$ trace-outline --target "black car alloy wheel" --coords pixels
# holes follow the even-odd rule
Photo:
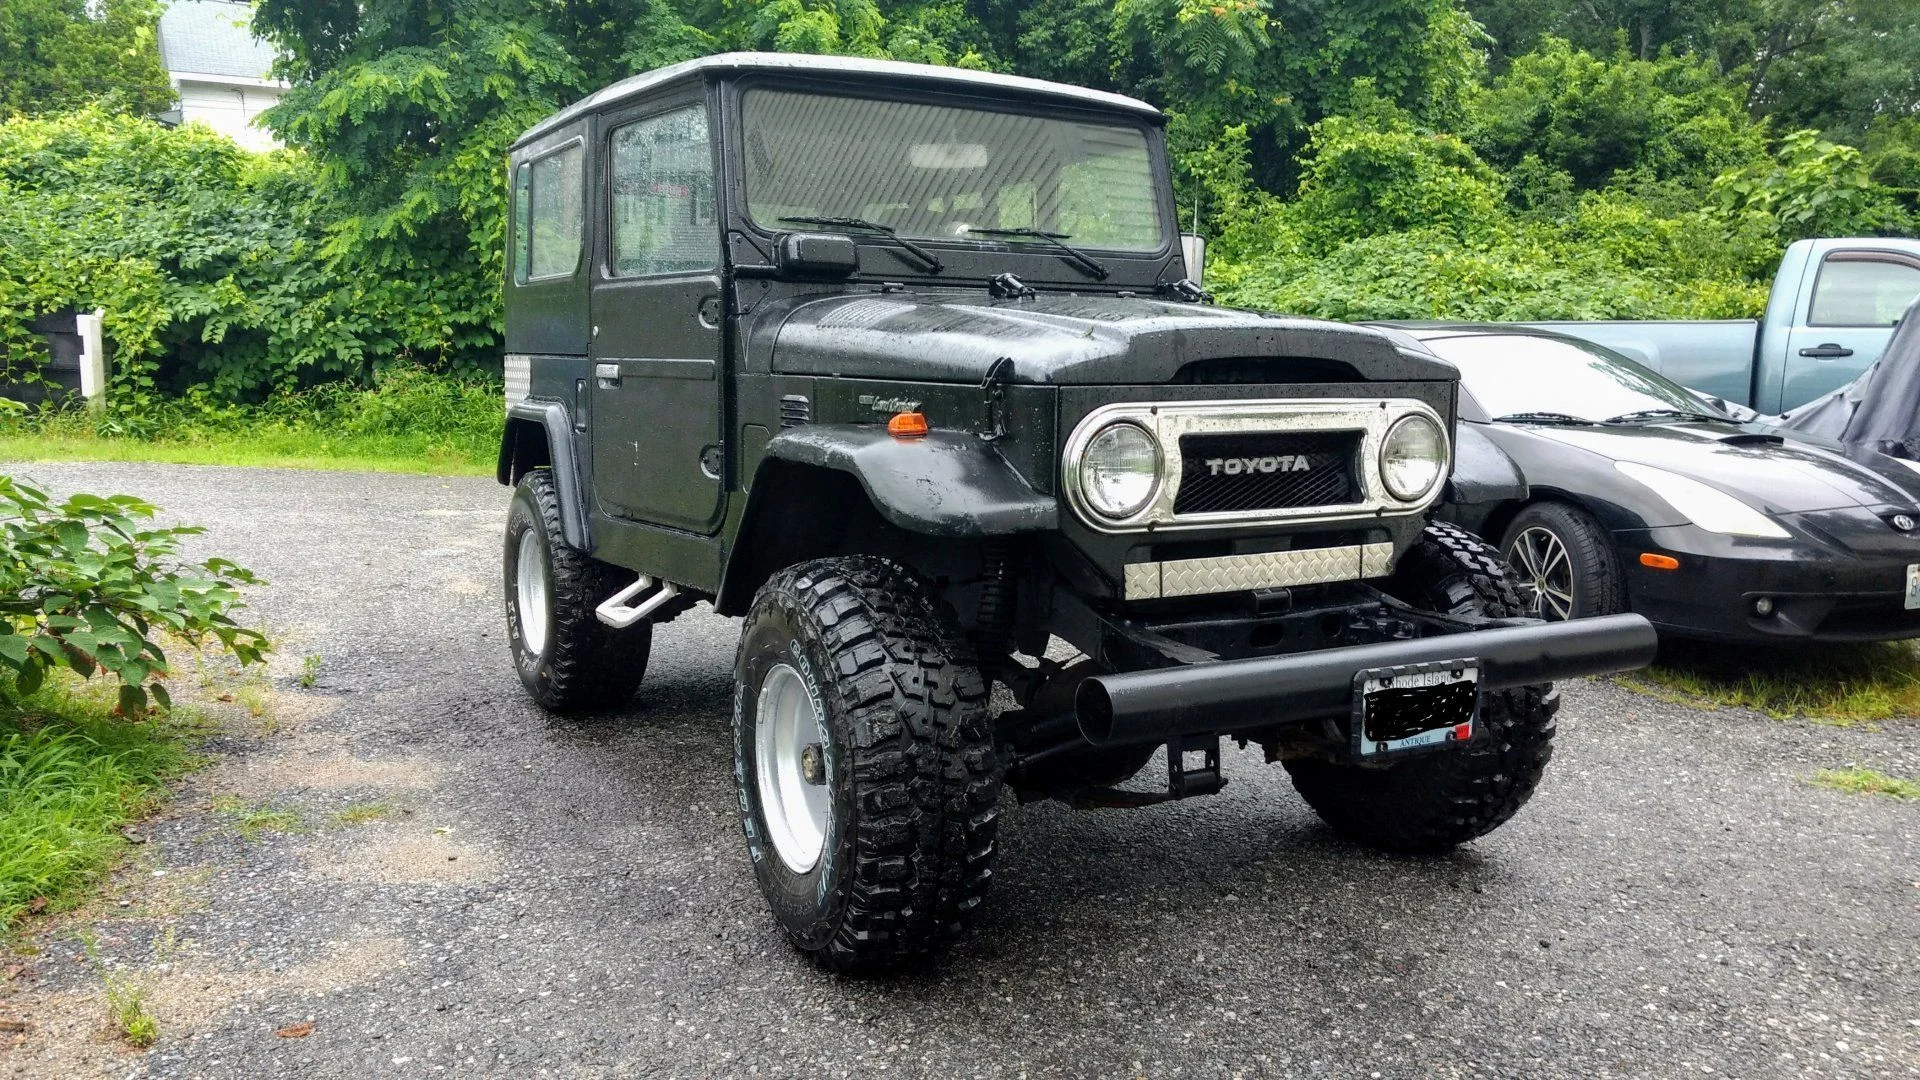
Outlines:
[[[1618,557],[1608,533],[1582,508],[1556,502],[1538,502],[1521,509],[1507,528],[1501,549],[1512,571],[1523,614],[1550,622],[1623,612],[1628,606]]]
[[[1519,531],[1509,543],[1505,558],[1516,570],[1526,615],[1551,621],[1562,621],[1572,617],[1576,602],[1573,566],[1565,545],[1558,535],[1545,526],[1532,526]]]

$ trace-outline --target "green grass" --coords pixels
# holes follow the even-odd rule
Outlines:
[[[184,711],[173,718],[132,723],[109,716],[114,700],[100,688],[57,679],[21,703],[0,705],[0,934],[12,932],[27,912],[62,912],[80,904],[90,888],[118,861],[128,844],[119,829],[150,811],[164,796],[166,782],[194,764],[186,746],[191,720]]]
[[[305,819],[296,811],[267,805],[250,804],[236,797],[224,796],[213,799],[213,809],[231,822],[244,839],[254,842],[269,832],[300,832],[306,829]]]
[[[332,815],[332,821],[336,824],[348,826],[366,824],[386,819],[392,815],[393,809],[389,804],[376,802],[353,804]]]
[[[1817,772],[1812,780],[1814,784],[1851,794],[1877,795],[1902,800],[1920,800],[1920,784],[1863,767],[1849,766],[1841,769],[1824,769]]]
[[[222,403],[201,392],[163,400],[140,413],[110,412],[99,417],[77,408],[0,419],[0,460],[102,460],[468,475],[492,473],[505,411],[498,386],[436,375],[413,369],[396,369],[368,389],[335,383],[249,405]]]
[[[1623,685],[1682,703],[1750,708],[1776,718],[1802,718],[1842,726],[1920,716],[1920,649],[1907,642],[1848,645],[1805,645],[1791,651],[1664,643],[1656,665],[1620,679]]]
[[[157,1020],[146,1006],[147,988],[138,976],[109,972],[104,975],[106,998],[110,1020],[120,1037],[130,1046],[141,1049],[150,1046],[157,1040],[159,1032]]]

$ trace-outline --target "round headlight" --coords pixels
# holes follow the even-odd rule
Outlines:
[[[1444,438],[1438,426],[1429,418],[1416,414],[1402,418],[1390,428],[1383,442],[1380,466],[1381,478],[1390,494],[1399,500],[1411,502],[1426,496],[1440,480],[1446,469],[1446,448]]]
[[[1102,516],[1117,520],[1126,518],[1138,512],[1149,503],[1159,483],[1160,455],[1155,438],[1139,425],[1119,421],[1103,429],[1091,439],[1081,457],[1079,475],[1081,492],[1089,506]]]

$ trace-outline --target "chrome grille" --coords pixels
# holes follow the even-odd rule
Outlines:
[[[1186,435],[1180,438],[1182,472],[1174,513],[1185,514],[1346,505],[1361,502],[1364,496],[1355,471],[1363,434],[1358,431],[1319,431],[1311,432],[1254,432]]]

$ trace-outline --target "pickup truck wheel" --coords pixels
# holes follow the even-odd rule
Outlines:
[[[593,612],[599,603],[635,580],[632,573],[593,559],[569,545],[563,535],[558,496],[547,469],[530,470],[518,484],[509,512],[504,551],[505,603],[508,638],[520,679],[539,705],[552,712],[565,712],[616,707],[630,700],[644,676],[650,653],[651,625],[644,623],[619,631],[600,623]]]
[[[787,938],[815,960],[843,972],[887,967],[934,953],[958,935],[990,885],[1002,772],[987,715],[988,688],[955,620],[913,573],[884,559],[857,557],[813,561],[776,574],[758,593],[746,620],[736,660],[734,727],[736,783],[744,832],[759,885]]]
[[[1557,502],[1541,502],[1524,508],[1509,526],[1501,545],[1519,590],[1523,614],[1553,622],[1627,611],[1623,578],[1611,540],[1599,523],[1583,510]]]
[[[1551,757],[1559,695],[1550,684],[1484,692],[1473,738],[1464,746],[1367,766],[1313,759],[1288,760],[1285,764],[1300,795],[1333,829],[1351,840],[1386,850],[1414,853],[1439,852],[1485,834],[1509,820],[1531,797]],[[1516,614],[1521,605],[1500,553],[1455,525],[1433,523],[1401,562],[1385,590],[1403,601],[1435,612],[1505,617]]]

